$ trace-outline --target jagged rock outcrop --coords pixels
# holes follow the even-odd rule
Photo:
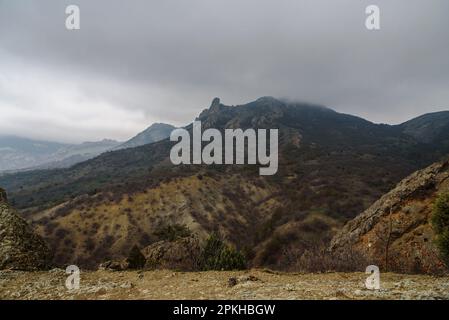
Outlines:
[[[434,164],[422,170],[416,172],[403,180],[391,191],[377,201],[365,211],[354,219],[348,222],[344,227],[333,239],[329,249],[340,259],[348,258],[355,254],[363,256],[368,264],[376,264],[384,270],[412,273],[440,273],[446,271],[446,267],[438,256],[438,252],[433,242],[434,235],[430,222],[433,202],[439,193],[449,192],[449,160]]]
[[[5,191],[0,188],[0,269],[31,270],[47,269],[50,266],[51,256],[50,252],[44,241],[38,236],[8,203]]]
[[[143,253],[146,259],[145,269],[173,269],[187,271],[193,271],[198,270],[198,265],[200,254],[200,247],[198,239],[192,236],[190,237],[181,238],[174,241],[159,241],[143,249]]]

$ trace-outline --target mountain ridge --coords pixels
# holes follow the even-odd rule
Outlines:
[[[169,124],[163,123],[154,123],[144,130],[125,142],[115,147],[113,150],[117,150],[136,147],[160,141],[167,138],[170,134],[172,130],[177,128]]]
[[[15,136],[9,136],[5,135],[0,137],[0,172],[11,172],[25,170],[47,169],[63,167],[68,167],[76,163],[90,159],[118,145],[117,141],[108,139],[104,139],[100,141],[89,142],[85,142],[78,144],[69,144],[40,140],[36,140]]]
[[[237,106],[226,106],[216,100],[198,116],[205,128],[212,127],[222,130],[226,128],[279,128],[279,172],[271,177],[260,177],[256,166],[187,166],[173,166],[168,158],[173,143],[168,139],[137,147],[107,152],[95,158],[66,169],[36,171],[0,177],[0,184],[7,188],[14,203],[39,232],[55,249],[58,264],[80,262],[90,267],[105,258],[123,258],[127,249],[126,244],[138,243],[142,248],[158,240],[157,229],[174,223],[186,223],[194,232],[204,236],[216,231],[238,248],[245,250],[252,265],[286,269],[294,267],[291,257],[302,256],[309,250],[326,245],[341,226],[368,207],[407,175],[438,160],[449,152],[445,142],[449,140],[449,132],[442,132],[435,142],[424,143],[404,132],[401,126],[376,124],[355,116],[341,114],[331,109],[265,98]],[[118,229],[110,228],[117,223]]]

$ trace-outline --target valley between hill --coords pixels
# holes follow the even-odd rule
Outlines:
[[[198,117],[204,128],[215,128],[221,132],[227,129],[279,129],[279,172],[273,176],[259,176],[258,166],[182,165],[174,167],[169,158],[172,142],[168,139],[138,147],[108,152],[90,160],[65,169],[32,171],[0,176],[0,184],[8,193],[10,204],[48,244],[53,256],[52,264],[61,267],[74,264],[84,269],[95,270],[101,262],[125,259],[134,246],[143,249],[167,238],[167,230],[183,229],[202,240],[214,232],[245,255],[248,267],[293,271],[317,272],[326,270],[353,271],[367,264],[345,244],[354,242],[343,239],[339,244],[346,264],[340,268],[328,267],[336,260],[326,258],[326,249],[334,235],[348,222],[372,205],[407,176],[438,161],[446,160],[449,153],[449,111],[427,114],[399,125],[377,124],[321,106],[285,101],[269,97],[263,97],[255,101],[237,106],[223,105],[217,97]],[[435,265],[435,258],[423,265],[421,258],[408,261],[416,254],[402,249],[411,247],[411,237],[403,237],[410,229],[427,223],[433,198],[438,192],[447,190],[444,183],[433,189],[433,174],[425,176],[415,184],[426,183],[430,192],[419,192],[429,201],[417,203],[410,197],[408,206],[402,214],[403,197],[391,197],[397,204],[392,210],[392,218],[407,216],[406,228],[397,222],[390,234],[402,236],[394,259],[401,268],[388,270],[399,272],[435,272],[428,265]],[[366,258],[379,260],[385,246],[369,241],[376,254]],[[417,230],[418,243],[431,243],[431,233]],[[364,226],[375,226],[363,223],[356,225],[355,235],[363,235]],[[403,252],[408,253],[407,264],[402,263]],[[383,204],[381,212],[389,212],[390,208]],[[372,233],[377,234],[383,228],[380,224]]]

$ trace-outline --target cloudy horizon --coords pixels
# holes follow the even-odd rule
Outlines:
[[[327,0],[249,0],[131,1],[126,3],[116,0],[39,1],[26,0],[20,1],[0,0],[0,135],[15,135],[37,139],[67,142],[95,141],[105,138],[126,140],[155,122],[164,122],[180,126],[189,123],[217,96],[226,105],[244,104],[265,95],[324,105],[339,112],[352,114],[377,123],[398,124],[425,113],[449,110],[449,20],[446,16],[449,11],[449,2],[444,0],[396,0],[343,0],[338,2]],[[381,31],[368,31],[365,27],[365,7],[375,3],[381,8]],[[70,4],[79,5],[81,13],[81,30],[69,31],[65,28],[65,7]]]

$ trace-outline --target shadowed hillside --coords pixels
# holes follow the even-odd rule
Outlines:
[[[218,230],[227,240],[246,252],[249,260],[255,265],[265,265],[286,269],[304,254],[306,249],[325,246],[337,230],[347,221],[361,212],[408,174],[438,160],[449,151],[449,133],[441,123],[431,133],[410,128],[425,126],[422,121],[432,124],[436,119],[432,117],[410,121],[405,125],[394,126],[375,124],[360,118],[339,113],[324,107],[306,104],[285,102],[267,96],[245,105],[225,106],[216,98],[211,106],[199,115],[204,128],[279,128],[279,172],[273,176],[259,176],[257,166],[173,166],[168,158],[172,142],[165,140],[140,147],[110,152],[67,169],[34,171],[0,177],[0,184],[7,188],[14,203],[56,250],[56,262],[63,264],[73,260],[91,267],[93,262],[112,257],[122,257],[135,242],[144,247],[159,239],[153,235],[160,226],[176,223],[186,224],[195,233],[202,235]]]

